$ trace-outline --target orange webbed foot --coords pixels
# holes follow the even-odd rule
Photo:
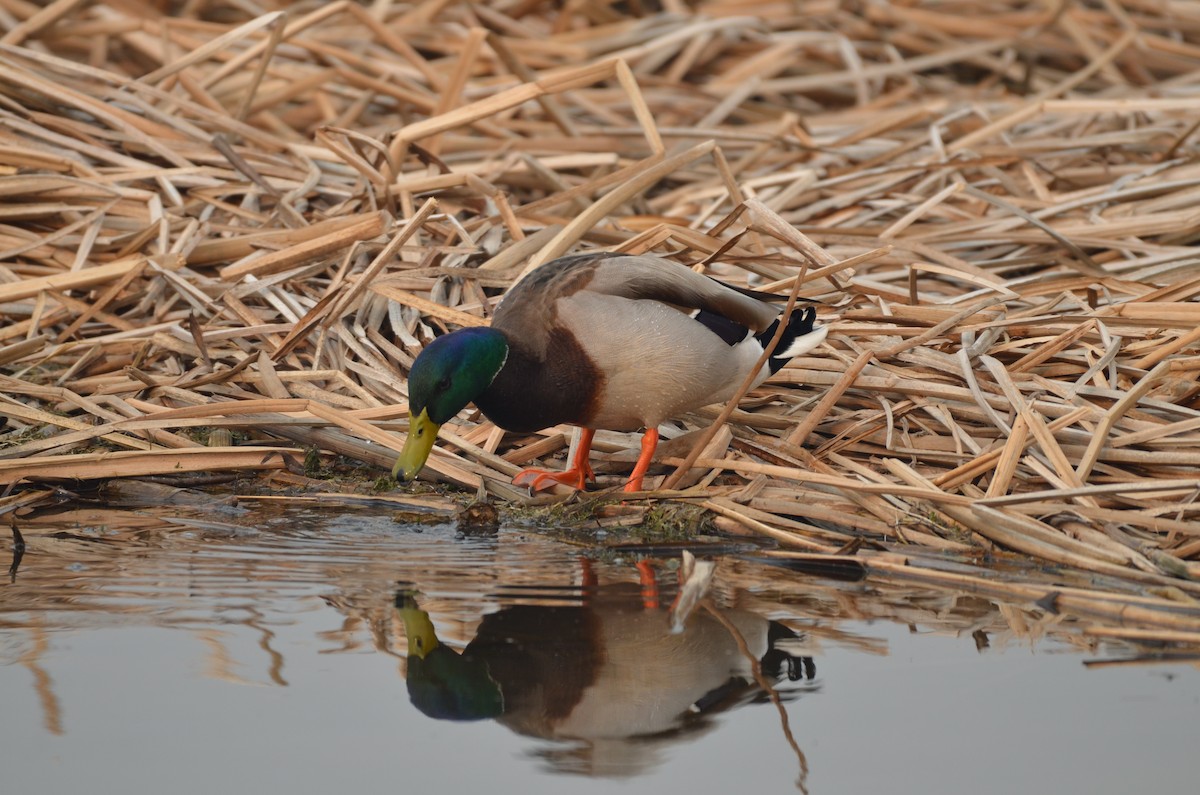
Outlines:
[[[561,472],[537,468],[527,468],[518,473],[513,479],[513,485],[528,486],[533,492],[552,487],[555,483],[565,485],[580,491],[584,490],[588,480],[595,480],[595,475],[589,461],[590,448],[594,434],[594,429],[583,428],[577,449],[570,468]]]
[[[590,466],[580,469],[573,468],[563,471],[555,471],[537,468],[530,468],[524,469],[513,478],[512,483],[519,486],[527,486],[534,492],[549,488],[557,483],[579,490],[584,490],[587,480],[595,478]]]

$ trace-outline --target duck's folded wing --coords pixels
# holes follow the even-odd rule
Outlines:
[[[779,310],[718,281],[671,261],[651,256],[610,255],[596,258],[590,263],[593,269],[592,277],[583,288],[589,291],[635,299],[657,300],[688,312],[698,309],[717,314],[759,332],[767,328],[777,317]]]

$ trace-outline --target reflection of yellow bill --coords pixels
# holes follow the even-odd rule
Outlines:
[[[425,464],[435,442],[439,426],[430,419],[426,410],[422,410],[419,416],[415,417],[410,413],[409,429],[407,439],[392,471],[395,478],[402,482],[413,480]]]
[[[428,614],[417,607],[415,600],[410,597],[397,600],[397,611],[404,625],[408,643],[408,655],[424,659],[434,649],[438,647],[439,642],[436,636],[434,627]]]

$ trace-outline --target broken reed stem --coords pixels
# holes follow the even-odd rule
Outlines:
[[[589,206],[587,210],[576,216],[549,242],[536,254],[529,259],[521,275],[525,275],[537,267],[563,254],[604,217],[622,204],[636,196],[666,176],[713,152],[715,145],[712,141],[706,141],[672,157],[663,159],[657,154],[647,161],[647,167],[631,179],[623,183]]]
[[[832,387],[828,389],[817,404],[787,437],[787,442],[797,447],[803,447],[809,436],[816,427],[823,420],[846,391],[851,387],[866,365],[872,361],[875,355],[873,351],[868,350],[861,352]]]
[[[1086,483],[1099,456],[1101,449],[1107,442],[1112,429],[1119,418],[1127,412],[1154,386],[1155,382],[1170,370],[1171,362],[1161,361],[1145,375],[1106,413],[1092,436],[1087,448],[1080,460],[1075,473],[1078,483]]]
[[[743,657],[747,660],[756,683],[768,696],[775,707],[779,717],[781,730],[786,740],[796,756],[799,766],[798,788],[803,792],[807,792],[806,784],[809,768],[806,756],[796,740],[790,726],[789,716],[777,691],[771,682],[762,673],[760,661],[750,649],[745,638],[732,621],[713,605],[711,598],[706,597],[700,601],[704,609],[730,633]]]

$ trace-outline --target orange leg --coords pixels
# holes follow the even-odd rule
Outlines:
[[[583,428],[579,444],[570,469],[560,472],[536,468],[525,468],[513,478],[513,485],[528,485],[532,491],[536,492],[556,482],[583,491],[587,480],[594,480],[595,476],[589,462],[590,449],[595,431],[589,428]]]
[[[651,464],[659,439],[659,431],[655,428],[646,428],[641,443],[641,452],[624,490],[628,492],[637,492],[643,490],[642,481]]]

